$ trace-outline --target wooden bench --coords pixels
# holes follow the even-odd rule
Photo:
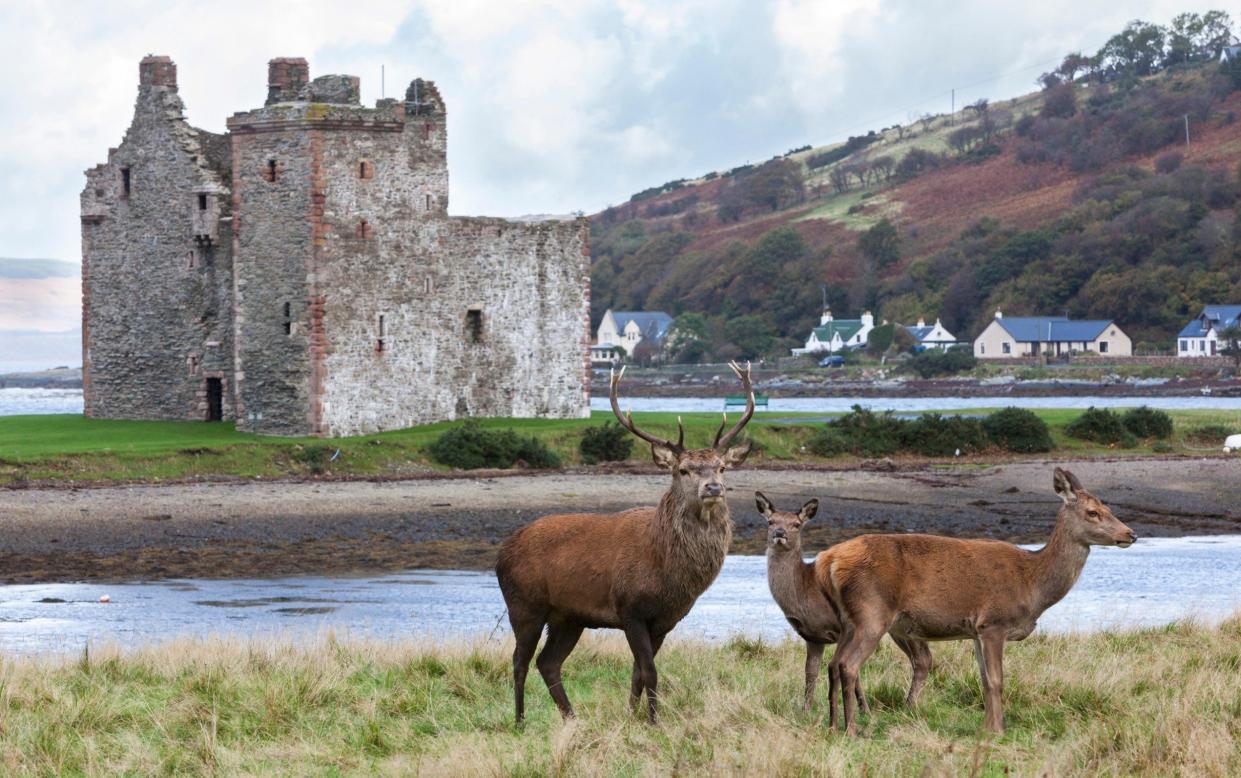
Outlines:
[[[732,409],[744,410],[747,404],[747,397],[743,395],[737,395],[733,396],[726,396],[724,403],[724,411],[726,412]],[[755,394],[755,407],[765,409],[768,407],[768,397],[765,395],[759,395]]]

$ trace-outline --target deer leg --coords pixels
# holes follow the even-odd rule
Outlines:
[[[981,639],[982,653],[986,668],[986,675],[984,679],[985,705],[985,727],[996,733],[1003,733],[1004,729],[1002,700],[1003,678],[1003,655],[1005,640],[1004,632],[990,632]]]
[[[900,638],[892,636],[893,641],[908,658],[911,664],[912,672],[912,682],[905,701],[908,707],[916,707],[919,696],[926,682],[933,663],[931,651],[926,641],[913,638]]]
[[[536,661],[539,670],[549,690],[563,717],[568,718],[574,717],[574,712],[562,684],[561,667],[564,661],[574,648],[582,633],[583,627],[574,625],[561,623],[550,625],[547,640]]]
[[[510,617],[513,627],[516,644],[513,655],[513,667],[515,710],[516,723],[520,724],[524,718],[524,689],[530,661],[534,654],[543,628],[542,620],[522,620],[514,616],[510,609]]]
[[[806,641],[807,651],[805,665],[805,688],[803,710],[809,712],[812,708],[815,688],[820,670],[822,656],[825,648],[825,644],[811,641]]]
[[[840,662],[847,653],[849,645],[853,637],[852,630],[846,625],[839,638],[832,658],[829,663],[829,730],[836,730],[838,722],[838,690],[843,694],[843,687],[840,671]]]
[[[859,682],[860,668],[873,652],[887,630],[881,627],[861,626],[855,629],[855,633],[848,647],[848,653],[840,659],[839,668],[841,682],[846,735],[857,735],[855,699]]]
[[[641,622],[629,622],[624,627],[625,635],[634,657],[639,674],[640,684],[646,692],[648,705],[648,722],[655,723],[657,711],[657,673],[654,662],[655,649],[653,640],[647,625]]]
[[[631,713],[635,713],[639,704],[644,687],[641,680],[641,672],[636,656],[635,658],[631,678],[631,684],[630,705]],[[652,645],[652,655],[657,654],[667,633],[653,634],[651,639]]]

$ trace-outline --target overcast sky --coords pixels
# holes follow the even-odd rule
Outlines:
[[[222,132],[226,115],[263,103],[267,60],[276,56],[305,56],[313,74],[348,73],[361,76],[364,102],[380,97],[380,66],[386,66],[386,94],[397,97],[416,75],[437,81],[448,108],[452,213],[506,215],[598,210],[650,185],[768,157],[806,143],[817,145],[949,107],[949,89],[957,87],[957,106],[982,96],[997,99],[1032,91],[1035,77],[1073,49],[1091,52],[1133,17],[1165,24],[1180,10],[1204,10],[1229,3],[1155,0],[1097,3],[1074,0],[900,0],[688,0],[491,0],[286,0],[115,0],[95,2],[0,1],[0,69],[6,76],[0,103],[0,256],[80,258],[78,200],[84,169],[105,160],[107,148],[119,144],[132,114],[139,59],[148,52],[173,56],[191,123]]]

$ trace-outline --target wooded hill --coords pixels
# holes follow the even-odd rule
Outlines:
[[[1222,65],[1218,55],[1234,33],[1226,13],[1179,15],[1168,28],[1134,21],[1091,57],[1071,52],[1056,71],[1044,74],[1042,91],[1003,102],[979,101],[954,115],[924,116],[912,125],[884,128],[829,147],[801,147],[763,163],[653,187],[592,217],[592,312],[596,323],[607,308],[702,314],[681,321],[700,338],[686,358],[754,357],[798,344],[818,320],[823,286],[838,318],[872,309],[878,318],[906,323],[938,317],[962,340],[975,336],[999,308],[1011,315],[1065,314],[1118,320],[1140,348],[1171,348],[1176,332],[1207,303],[1241,302],[1241,57]]]

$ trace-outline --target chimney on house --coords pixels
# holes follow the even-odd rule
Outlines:
[[[820,325],[825,325],[833,320],[833,317],[831,312],[830,307],[826,307],[823,311],[821,316]]]
[[[921,328],[925,326],[925,321],[923,317],[919,316],[916,326]]]
[[[865,326],[872,327],[873,329],[874,323],[874,319],[873,314],[869,311],[864,311],[860,318],[861,323]]]
[[[147,54],[140,62],[139,68],[140,80],[139,88],[152,86],[165,87],[177,90],[177,79],[176,66],[169,56]]]
[[[1003,317],[1002,311],[998,308],[997,309],[995,313],[995,319],[1002,319]]]

